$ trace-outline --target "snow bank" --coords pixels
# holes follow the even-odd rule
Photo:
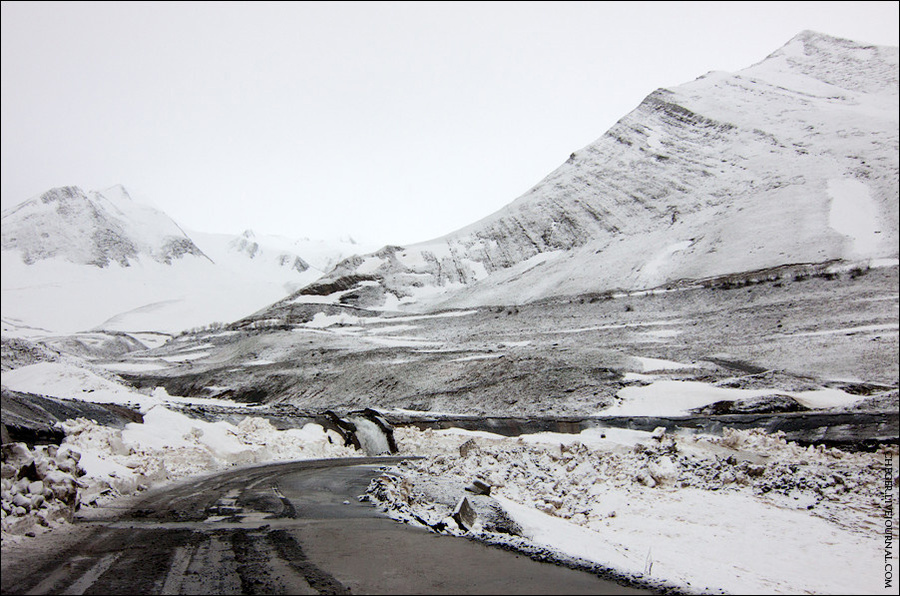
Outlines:
[[[477,523],[471,533],[483,540],[554,552],[563,560],[575,559],[612,569],[623,575],[691,592],[778,593],[881,593],[883,557],[873,525],[884,516],[883,501],[873,497],[883,491],[886,476],[893,479],[893,503],[897,498],[897,450],[895,446],[878,453],[849,453],[820,446],[806,448],[785,441],[782,433],[768,434],[761,431],[727,431],[721,436],[668,436],[661,428],[652,433],[596,428],[574,436],[549,433],[512,438],[456,430],[438,431],[397,428],[394,433],[402,452],[426,457],[391,468],[372,483],[368,495],[393,517],[412,523],[443,520],[446,533],[462,533],[431,488],[440,484],[470,485],[477,478],[491,485],[491,495],[518,527],[517,537],[486,532]]]
[[[357,456],[362,453],[344,445],[339,435],[316,424],[308,424],[302,428],[279,431],[267,419],[246,417],[238,425],[222,421],[212,423],[194,419],[165,406],[195,402],[207,405],[240,406],[227,400],[185,398],[169,395],[161,386],[148,395],[117,382],[115,376],[68,362],[41,362],[3,372],[4,388],[23,392],[95,403],[112,403],[134,408],[143,413],[143,423],[131,423],[120,429],[103,426],[86,419],[69,420],[62,424],[66,437],[56,453],[56,447],[43,447],[30,454],[21,453],[10,459],[4,446],[3,475],[3,534],[26,534],[61,520],[70,519],[75,508],[100,502],[196,474],[207,473],[232,466],[275,461]],[[66,511],[53,509],[40,513],[38,504],[15,495],[28,494],[29,487],[23,484],[21,469],[33,459],[41,473],[25,472],[31,482],[45,479],[44,472],[55,470],[78,475],[78,481],[61,479],[77,488],[77,494],[69,495]],[[57,490],[55,485],[46,485],[39,493]],[[49,494],[45,494],[42,503],[52,503]],[[79,464],[60,463],[70,457]]]
[[[716,386],[697,381],[659,380],[643,386],[631,386],[622,388],[616,395],[618,403],[603,411],[603,415],[628,416],[680,416],[689,415],[691,410],[703,407],[719,401],[735,401],[772,395],[773,389],[742,389]],[[837,389],[823,389],[814,391],[778,391],[778,393],[792,397],[805,406],[812,408],[824,408],[849,406],[865,398],[865,396],[850,394]]]
[[[9,460],[4,446],[3,481],[3,534],[26,534],[70,520],[77,507],[105,503],[114,498],[193,475],[212,472],[233,466],[278,461],[360,456],[361,452],[345,446],[339,435],[312,422],[299,429],[278,430],[266,419],[247,417],[238,424],[200,421],[157,405],[150,408],[144,416],[143,423],[132,423],[120,430],[100,425],[86,419],[69,420],[63,425],[67,436],[60,447],[41,447],[32,454],[20,454],[15,460],[26,462],[15,466]],[[37,463],[42,475],[26,481],[20,478],[31,478],[21,471],[30,458]],[[36,488],[28,484],[41,479],[46,484]],[[36,494],[44,495],[40,503],[35,503]],[[52,495],[60,495],[54,502]]]
[[[690,364],[686,364],[668,360],[644,357],[633,356],[632,359],[638,363],[642,372],[654,372],[674,370],[689,369],[696,368],[696,365]],[[662,334],[665,335],[667,331],[675,331],[673,330],[664,330],[650,333]]]
[[[62,445],[82,453],[82,463],[91,486],[83,498],[89,504],[104,495],[116,496],[142,490],[156,484],[234,466],[276,461],[357,456],[360,452],[343,446],[340,436],[312,422],[301,429],[277,430],[267,419],[247,417],[236,425],[223,421],[211,423],[195,419],[156,405],[145,414],[143,423],[130,423],[122,431],[101,426],[84,419],[68,422],[65,426],[67,436]]]

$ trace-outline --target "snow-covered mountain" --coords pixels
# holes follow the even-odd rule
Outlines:
[[[898,48],[867,45],[806,31],[755,65],[736,73],[711,72],[692,82],[669,89],[658,89],[596,141],[571,155],[566,162],[522,196],[498,212],[442,238],[405,247],[390,247],[342,262],[307,292],[315,293],[326,287],[365,289],[360,305],[412,302],[433,306],[521,303],[550,296],[623,289],[651,288],[679,280],[703,278],[797,263],[896,258],[898,247]]]
[[[203,253],[175,222],[164,213],[152,207],[134,201],[123,186],[119,185],[105,190],[87,193],[75,186],[54,188],[2,213],[2,251],[18,251],[24,263],[31,264],[41,260],[55,258],[77,264],[106,267],[113,263],[126,267],[140,260],[150,260],[167,264],[186,256],[205,257]]]
[[[176,332],[189,328],[240,319],[314,281],[337,262],[358,251],[372,250],[349,242],[297,240],[266,236],[257,238],[250,230],[241,235],[188,233],[164,213],[155,208],[134,201],[121,185],[101,192],[85,192],[77,187],[55,188],[2,213],[2,313],[4,334],[28,336],[91,330]]]
[[[272,268],[291,271],[302,274],[312,269],[318,271],[318,276],[329,270],[346,258],[361,252],[368,252],[378,247],[359,244],[350,237],[330,240],[304,238],[294,239],[276,235],[262,235],[248,229],[239,235],[209,233],[196,231],[189,231],[190,236],[215,263],[236,262],[252,263],[257,270]]]
[[[236,252],[244,254],[250,259],[264,258],[268,256],[261,247],[252,230],[247,230],[239,237],[228,242],[228,248]],[[301,273],[309,269],[309,265],[300,257],[287,252],[278,252],[274,257],[276,264],[283,267],[287,267]]]

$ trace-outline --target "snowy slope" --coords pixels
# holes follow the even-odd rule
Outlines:
[[[549,296],[620,289],[652,288],[676,280],[701,278],[795,263],[818,263],[834,259],[853,261],[898,256],[898,48],[869,46],[805,31],[763,61],[737,73],[714,72],[675,88],[657,90],[595,142],[573,154],[565,163],[521,197],[493,215],[445,237],[406,247],[386,247],[378,252],[344,262],[326,276],[333,281],[356,278],[381,282],[388,303],[397,300],[447,306],[520,303]]]
[[[3,334],[30,337],[98,329],[117,331],[154,331],[172,333],[217,322],[229,322],[248,315],[315,280],[328,268],[360,246],[347,242],[291,241],[283,238],[255,237],[251,231],[241,235],[186,233],[165,214],[152,207],[135,203],[123,187],[88,193],[76,187],[56,188],[3,213],[2,290]],[[296,252],[309,247],[308,258]]]
[[[50,259],[26,266],[12,254],[4,252],[2,258],[3,275],[2,306],[4,334],[22,336],[24,332],[23,326],[40,328],[50,333],[71,333],[93,329],[124,331],[155,331],[175,333],[188,328],[241,318],[282,297],[295,287],[281,280],[265,279],[263,275],[248,277],[248,269],[217,265],[205,259],[184,260],[168,265],[152,262],[138,262],[128,267],[113,265],[102,269]],[[315,278],[318,272],[312,272],[305,280],[300,273],[294,276],[298,284]]]

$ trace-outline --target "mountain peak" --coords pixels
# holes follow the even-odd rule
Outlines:
[[[861,45],[860,43],[849,39],[841,38],[820,32],[808,29],[802,31],[793,37],[786,45],[793,43],[849,43],[853,45]]]
[[[133,200],[130,194],[122,184],[116,184],[98,193],[111,200],[133,201]]]
[[[2,246],[3,251],[18,251],[26,264],[51,258],[104,268],[113,262],[125,267],[145,257],[161,263],[171,264],[172,260],[190,254],[201,257],[205,256],[199,249],[167,215],[151,207],[135,203],[122,185],[117,185],[100,192],[85,193],[79,186],[64,186],[51,189],[3,213]]]
[[[880,46],[856,41],[810,30],[804,30],[793,37],[783,46],[774,52],[770,56],[787,54],[796,57],[801,55],[814,56],[819,59],[827,55],[833,56],[836,52],[842,54],[842,59],[846,59],[847,50],[876,50]],[[857,59],[865,57],[862,55],[856,55]]]
[[[60,203],[72,200],[79,200],[77,199],[87,200],[87,196],[79,186],[64,186],[53,188],[39,195],[38,200],[42,203],[46,204],[53,203]],[[34,199],[26,202],[31,202],[35,200]]]
[[[856,92],[872,93],[891,92],[896,96],[898,83],[898,48],[894,46],[880,46],[837,37],[810,30],[803,30],[784,45],[747,70],[756,74],[770,71],[804,75],[831,85]]]

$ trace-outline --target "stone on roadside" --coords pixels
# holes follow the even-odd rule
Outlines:
[[[37,469],[34,459],[32,459],[29,463],[19,468],[17,476],[20,480],[26,480],[31,481],[40,480],[40,476]]]
[[[23,494],[19,493],[13,496],[12,502],[15,506],[20,507],[26,510],[26,511],[31,508],[31,500]]]
[[[466,457],[469,453],[478,448],[477,444],[474,439],[470,438],[459,446],[459,452],[461,457]]]
[[[766,464],[758,465],[751,465],[753,464],[747,466],[747,471],[748,476],[753,477],[758,477],[763,475],[766,469]]]
[[[17,472],[17,468],[5,462],[3,462],[0,468],[0,476],[4,479],[10,478],[14,478]]]
[[[657,482],[647,470],[640,470],[635,477],[635,480],[641,484],[650,488],[656,487]]]
[[[477,519],[477,515],[466,497],[462,497],[458,503],[452,515],[453,519],[460,528],[465,531],[471,531]]]
[[[466,491],[476,494],[485,495],[490,495],[491,485],[484,482],[479,479],[475,479],[470,485],[465,488]]]
[[[33,461],[34,457],[31,451],[25,443],[8,443],[2,445],[2,461],[7,464],[12,466],[17,469],[21,468]]]

